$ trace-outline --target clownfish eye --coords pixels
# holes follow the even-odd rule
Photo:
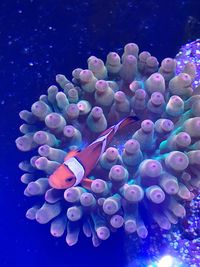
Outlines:
[[[64,181],[68,182],[71,182],[73,180],[72,176],[71,178],[68,178]]]

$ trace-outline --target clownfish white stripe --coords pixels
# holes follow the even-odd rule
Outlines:
[[[107,144],[107,138],[111,132],[112,130],[111,128],[110,131],[106,134],[102,136],[97,139],[92,143],[91,144],[91,145],[97,143],[98,142],[102,142],[102,146],[100,155],[99,156],[99,160],[100,158],[104,152]]]
[[[98,142],[104,141],[105,140],[112,130],[112,128],[108,133],[102,136],[101,136],[95,140],[95,141],[90,144],[90,145],[94,144]]]
[[[74,157],[73,157],[69,159],[64,162],[64,165],[68,167],[71,172],[73,173],[76,178],[76,181],[74,185],[72,186],[75,186],[79,184],[82,180],[84,176],[85,172],[83,167],[81,163]]]
[[[122,120],[114,126],[114,132],[115,134],[118,130],[123,121],[127,120],[125,119]]]

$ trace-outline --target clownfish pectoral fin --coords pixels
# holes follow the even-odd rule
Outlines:
[[[81,150],[76,149],[78,150],[73,150],[68,153],[64,159],[64,161],[68,160],[68,159],[77,155],[80,151]]]
[[[84,178],[81,182],[81,185],[85,188],[89,190],[91,190],[91,185],[93,181],[94,180],[92,180],[88,178]]]

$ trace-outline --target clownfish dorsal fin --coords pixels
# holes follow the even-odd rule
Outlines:
[[[89,190],[91,190],[91,185],[93,181],[94,180],[92,180],[88,178],[84,178],[81,182],[81,185],[85,188]]]
[[[77,149],[78,150],[72,150],[68,153],[64,159],[64,161],[65,161],[71,158],[72,157],[76,156],[81,150]]]

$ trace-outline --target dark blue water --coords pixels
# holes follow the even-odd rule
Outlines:
[[[109,51],[120,52],[125,44],[129,42],[134,42],[138,44],[141,50],[148,50],[159,59],[169,56],[174,57],[180,46],[186,42],[200,37],[200,5],[198,0],[184,1],[175,0],[171,1],[133,1],[121,0],[117,1],[103,0],[83,1],[79,0],[46,0],[42,1],[36,0],[0,0],[0,139],[0,257],[0,266],[13,267],[39,267],[43,266],[54,267],[100,267],[121,267],[126,266],[126,253],[124,249],[124,237],[122,233],[115,234],[98,248],[93,248],[90,240],[81,236],[78,244],[74,247],[67,247],[64,238],[56,239],[50,236],[49,226],[44,226],[27,220],[24,215],[28,207],[30,207],[29,200],[23,194],[24,187],[19,180],[21,173],[18,167],[19,161],[26,158],[25,154],[18,152],[15,146],[14,141],[19,134],[18,128],[20,124],[18,116],[19,111],[23,109],[29,109],[31,105],[41,94],[45,93],[48,86],[55,83],[55,74],[63,72],[70,80],[72,70],[76,67],[86,67],[86,60],[92,54],[104,59]]]

